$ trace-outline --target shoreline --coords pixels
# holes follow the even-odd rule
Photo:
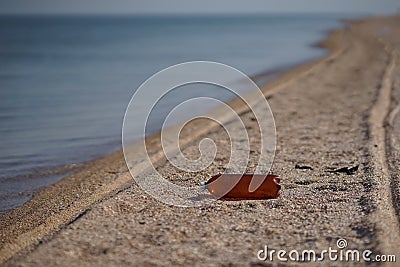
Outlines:
[[[39,244],[48,242],[59,231],[72,224],[91,210],[94,205],[100,205],[101,202],[112,201],[116,194],[134,186],[134,182],[127,170],[121,150],[106,157],[86,163],[82,169],[58,182],[47,187],[40,191],[29,201],[17,208],[0,215],[2,245],[0,249],[0,263],[7,261],[17,253],[34,249]],[[361,40],[347,40],[349,33],[349,28],[376,20],[385,20],[385,18],[354,19],[350,24],[330,32],[329,36],[320,44],[329,51],[325,56],[297,66],[281,74],[275,79],[262,86],[262,90],[266,96],[275,99],[275,94],[283,92],[281,90],[312,76],[319,71],[316,69],[336,64],[335,60],[346,52],[353,44]],[[216,126],[199,123],[196,127],[204,129],[195,136],[190,136],[184,133],[185,143],[184,149],[201,136],[216,130]],[[156,134],[148,138],[149,144],[153,144],[151,154],[158,154],[159,148],[155,144],[160,134]],[[235,99],[229,103],[240,112],[246,113],[247,108],[241,105],[239,100]],[[378,241],[371,241],[372,247],[377,249],[381,246]],[[284,169],[278,169],[284,174],[291,177]],[[277,161],[278,166],[273,169],[281,168],[279,164],[284,164]],[[291,190],[288,186],[293,184],[287,184],[285,189]],[[278,154],[282,153],[279,147]],[[50,204],[49,199],[53,200]]]
[[[59,181],[43,188],[35,193],[28,201],[17,207],[0,214],[0,221],[2,226],[9,226],[10,222],[27,220],[31,221],[25,216],[29,216],[35,209],[42,209],[46,204],[47,200],[53,196],[59,195],[60,191],[71,191],[62,197],[65,202],[65,197],[72,197],[72,199],[61,205],[52,207],[45,207],[50,213],[52,209],[61,210],[84,197],[82,192],[74,192],[80,185],[79,180],[87,185],[98,183],[102,180],[103,185],[109,182],[113,183],[114,178],[103,180],[104,175],[115,175],[126,174],[130,176],[121,149],[106,156],[85,162],[80,163],[81,167],[73,173],[63,178]],[[326,49],[326,54],[320,58],[315,58],[305,62],[296,64],[279,71],[276,77],[261,86],[258,85],[266,95],[272,95],[275,91],[284,86],[292,79],[296,79],[309,69],[335,56],[338,51],[335,46],[335,41],[329,41],[334,35],[336,35],[344,28],[332,29],[327,33],[326,38],[313,45]],[[102,197],[91,202],[87,207],[79,209],[79,212],[75,214],[62,224],[67,224],[80,216],[86,212],[90,205],[101,199],[106,198],[114,194],[118,191],[128,187],[135,181],[131,176],[121,188],[112,190],[102,195]],[[148,137],[150,144],[154,142],[159,138],[160,132]],[[98,178],[96,178],[91,181],[82,181],[88,173],[91,177],[96,173]],[[111,163],[109,167],[104,167],[99,170],[95,170],[98,166],[102,166],[106,162]],[[240,102],[236,99],[227,102],[234,105]],[[1,232],[1,237],[4,237],[7,230],[3,228]],[[43,222],[30,222],[37,226],[41,225]],[[263,76],[265,71],[255,75],[256,76]],[[80,195],[78,199],[72,196],[76,194]],[[33,228],[29,222],[29,226],[27,230]],[[138,140],[134,142],[140,142],[143,140]],[[112,169],[110,172],[106,169]],[[192,137],[193,140],[197,137]],[[62,225],[56,228],[59,229]]]
[[[89,165],[97,161],[111,156],[116,153],[122,153],[121,145],[116,145],[117,143],[121,143],[121,141],[117,142],[113,142],[113,148],[106,151],[99,152],[97,156],[94,156],[90,159],[70,164],[42,167],[35,169],[30,173],[21,174],[16,176],[9,176],[5,177],[4,182],[11,180],[17,180],[28,179],[37,179],[52,180],[53,182],[35,189],[31,189],[19,192],[18,195],[21,199],[28,199],[26,200],[17,200],[11,203],[15,204],[15,206],[11,208],[0,210],[0,216],[14,209],[21,207],[25,203],[31,200],[33,196],[43,190],[47,187],[59,182],[64,179],[73,174],[84,170]],[[250,77],[256,84],[260,87],[282,75],[287,72],[289,72],[294,68],[318,59],[317,57],[309,60],[304,61],[287,66],[277,67],[273,69],[262,71]],[[154,133],[146,138],[151,138],[160,134],[160,130],[159,132]],[[210,112],[216,108],[203,112],[206,114]],[[133,143],[142,141],[142,139],[136,140]],[[11,199],[17,197],[15,194]],[[233,100],[228,100],[227,103]]]
[[[82,78],[68,81],[68,77],[62,75],[54,86],[58,89],[54,99],[43,99],[46,103],[32,115],[38,119],[36,126],[29,123],[29,119],[16,113],[14,120],[11,116],[2,117],[4,141],[4,154],[1,161],[3,172],[1,177],[13,177],[19,174],[26,174],[37,168],[84,162],[108,155],[112,150],[113,140],[118,140],[126,100],[130,98],[134,87],[138,87],[140,82],[153,73],[169,65],[185,61],[179,54],[193,54],[193,59],[213,59],[239,67],[245,72],[250,74],[287,63],[300,61],[322,54],[316,49],[308,48],[308,44],[323,37],[324,30],[336,26],[339,15],[305,15],[287,16],[283,14],[276,16],[265,16],[259,19],[250,16],[237,20],[233,17],[225,20],[216,15],[208,22],[225,29],[223,35],[214,30],[208,31],[206,25],[201,26],[202,20],[192,20],[188,18],[176,21],[172,18],[162,19],[152,16],[147,19],[135,18],[129,19],[100,17],[86,24],[84,16],[79,20],[70,19],[45,18],[40,22],[30,18],[7,18],[2,22],[10,25],[10,30],[22,35],[9,44],[18,47],[23,35],[23,24],[32,24],[32,30],[41,32],[50,39],[38,38],[36,34],[26,36],[36,45],[23,48],[18,53],[41,51],[40,56],[46,56],[47,51],[54,51],[48,61],[44,62],[42,72],[58,73],[65,68],[72,70],[71,74]],[[74,38],[73,24],[82,24],[82,29],[75,33],[83,37],[85,31],[99,31],[98,37],[105,35],[101,33],[103,28],[95,25],[109,25],[113,30],[109,32],[113,37],[104,39],[98,46],[87,38],[83,38],[77,47],[70,51],[59,50],[56,43],[51,40],[59,36],[46,35],[45,32],[59,29],[68,29],[65,38]],[[163,24],[179,25],[180,22],[196,27],[205,28],[199,32],[202,36],[190,32],[190,28],[178,26],[176,34],[162,31],[154,36],[162,39],[156,42],[148,34],[143,35],[144,42],[148,42],[149,46],[135,45],[130,33],[140,32],[141,24],[155,34]],[[237,33],[235,24],[248,28],[246,36],[253,40],[259,40],[248,49],[248,41],[238,38],[232,48],[242,50],[234,57],[224,53],[224,40],[235,40]],[[156,55],[160,52],[157,43],[174,43],[176,39],[190,37],[194,45],[186,46],[185,50],[173,49],[160,61]],[[279,55],[274,52],[276,45],[269,39],[258,34],[265,31],[269,32],[280,31],[279,38],[283,44],[288,44],[289,48],[277,45]],[[32,88],[36,95],[46,94],[46,84],[53,86],[51,76],[46,75]],[[5,108],[10,110],[24,99],[23,95],[11,89]],[[299,36],[289,33],[298,21],[306,31],[304,35]],[[24,81],[13,75],[4,82],[27,88]],[[79,58],[79,54],[92,44],[97,52],[89,57]],[[212,38],[214,45],[197,48],[198,38],[203,39]],[[21,58],[21,66],[35,66],[35,62]],[[113,68],[108,78],[108,71],[104,66],[108,64],[106,58],[110,58]],[[28,143],[23,147],[12,145],[19,138]],[[118,43],[124,47],[121,51],[106,48]],[[274,22],[285,21],[281,30],[274,28]],[[118,91],[110,99],[108,87]],[[30,113],[29,107],[21,107],[21,113]],[[19,185],[14,183],[12,193],[18,193]],[[80,64],[89,65],[82,72],[78,71]],[[96,105],[97,101],[107,105],[107,110],[102,111],[102,105]],[[26,72],[30,79],[35,79],[36,73]],[[19,130],[12,124],[27,125]],[[147,59],[141,55],[152,55],[151,50],[157,53]],[[12,63],[19,58],[11,57],[6,61]],[[70,58],[70,60],[55,60],[60,57]],[[151,125],[152,130],[157,128],[157,123]],[[178,98],[187,96],[184,91]],[[126,42],[133,42],[128,46],[122,45]],[[82,95],[75,91],[82,88]],[[71,105],[69,101],[77,101],[75,105]],[[309,25],[309,20],[317,22]],[[165,104],[170,104],[167,97]],[[296,50],[290,48],[295,44]],[[288,50],[293,52],[286,56]],[[110,119],[102,119],[105,115]],[[98,78],[93,77],[97,72]]]
[[[122,153],[122,148],[116,143],[121,143],[121,141],[117,142],[112,142],[114,148],[104,151],[99,152],[98,155],[86,160],[70,164],[42,167],[33,171],[35,172],[12,176],[7,177],[3,180],[24,179],[35,179],[35,178],[55,181],[35,189],[30,189],[26,191],[22,191],[18,193],[19,199],[12,202],[15,206],[11,208],[0,210],[0,216],[12,210],[20,207],[30,200],[41,191],[54,184],[57,183],[71,175],[77,172],[81,172],[90,165],[95,163],[96,161],[110,157],[116,153]],[[329,49],[325,48],[322,43],[337,29],[333,28],[326,30],[325,35],[322,39],[310,45],[312,47],[325,50],[325,54],[321,57],[315,57],[295,63],[287,65],[281,65],[274,68],[265,70],[258,72],[251,76],[248,76],[260,87],[262,87],[286,74],[303,65],[309,64],[315,61],[317,61],[329,55]],[[151,138],[160,134],[160,130],[146,138]],[[204,112],[206,114],[216,109],[214,108]],[[224,102],[231,103],[233,99]],[[143,140],[137,140],[133,142],[139,142]],[[345,26],[344,22],[341,28]],[[109,147],[111,144],[105,144]],[[12,196],[16,198],[18,196],[14,195]],[[28,199],[26,200],[20,200],[22,199]]]

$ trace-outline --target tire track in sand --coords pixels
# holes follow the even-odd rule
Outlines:
[[[397,117],[400,113],[400,103],[397,103],[397,106],[394,107],[389,115],[388,115],[387,119],[386,144],[386,154],[389,161],[389,171],[391,175],[391,180],[392,200],[398,220],[400,225],[400,179],[398,171],[398,156],[396,156],[397,151],[398,152],[400,145],[398,141],[399,136],[395,129],[395,125]],[[395,55],[398,61],[399,55],[398,51],[395,51]],[[395,85],[393,83],[392,88],[395,89]],[[399,67],[397,64],[397,68]]]
[[[385,49],[389,56],[389,61],[384,71],[376,102],[372,108],[369,118],[369,124],[371,137],[371,141],[370,145],[372,154],[372,160],[374,180],[377,182],[377,188],[373,194],[374,201],[376,202],[376,210],[371,216],[376,225],[379,232],[379,246],[382,254],[394,254],[400,256],[400,245],[399,224],[394,206],[392,200],[391,177],[388,168],[388,162],[386,156],[386,135],[385,126],[386,120],[389,115],[391,100],[391,93],[394,76],[394,72],[396,65],[396,55],[385,46]]]

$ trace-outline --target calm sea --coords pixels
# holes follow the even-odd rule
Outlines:
[[[53,175],[52,168],[86,161],[111,153],[121,147],[121,130],[124,111],[132,95],[138,86],[151,75],[170,65],[193,60],[209,60],[228,64],[251,76],[265,71],[287,67],[323,55],[325,51],[312,45],[325,36],[328,30],[340,25],[339,19],[344,15],[267,15],[263,16],[187,17],[83,16],[0,16],[0,212],[20,205],[29,198],[35,190],[61,179],[64,175]],[[230,97],[214,89],[203,89],[201,95],[216,95],[224,101]],[[172,97],[170,101],[166,99],[163,105],[172,106],[180,98]],[[189,98],[197,90],[188,90],[182,94]],[[153,122],[150,130],[157,131],[161,125]]]

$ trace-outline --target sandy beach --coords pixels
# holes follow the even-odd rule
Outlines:
[[[393,16],[352,21],[343,28],[333,31],[321,45],[331,51],[325,57],[296,67],[284,73],[261,88],[268,100],[275,118],[277,137],[277,147],[272,172],[281,176],[282,194],[277,200],[237,201],[218,201],[209,206],[193,208],[183,208],[165,205],[149,196],[135,183],[127,169],[122,152],[83,165],[79,171],[39,192],[27,203],[0,216],[0,264],[7,266],[59,265],[64,266],[108,265],[159,266],[265,266],[283,264],[277,260],[272,262],[259,261],[256,253],[266,247],[277,250],[310,249],[320,251],[329,247],[337,248],[337,239],[345,239],[350,249],[371,250],[374,254],[396,255],[400,261],[400,192],[398,163],[400,159],[400,62],[400,16]],[[181,138],[184,155],[197,158],[199,141],[205,137],[213,139],[219,149],[215,161],[205,171],[189,174],[191,181],[181,181],[182,173],[165,160],[160,151],[158,134],[147,140],[151,156],[159,171],[172,182],[183,184],[198,184],[223,171],[229,159],[228,135],[217,125],[206,121],[197,121],[182,131]],[[241,101],[235,100],[230,103],[240,116],[248,132],[251,148],[247,172],[254,171],[258,159],[259,133],[256,121]],[[326,261],[329,265],[339,266],[345,263]],[[137,176],[143,175],[138,168]]]

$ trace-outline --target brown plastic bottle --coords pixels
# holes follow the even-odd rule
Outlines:
[[[268,199],[277,198],[279,195],[279,191],[281,188],[279,176],[271,174],[266,175],[262,174],[220,174],[214,176],[206,182],[202,184],[216,198],[224,200],[247,200]],[[254,185],[255,184],[260,186],[251,190]],[[252,187],[249,185],[253,183]]]

